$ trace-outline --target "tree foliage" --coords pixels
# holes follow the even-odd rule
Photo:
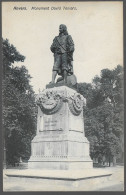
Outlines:
[[[95,76],[92,83],[80,83],[79,86],[79,91],[87,100],[87,104],[85,108],[84,107],[85,123],[85,131],[86,135],[90,141],[91,147],[90,149],[92,158],[98,157],[96,158],[103,157],[103,156],[110,162],[111,159],[116,158],[114,157],[119,158],[121,153],[123,152],[123,125],[124,121],[123,96],[123,69],[119,64],[114,70],[104,69],[101,71],[101,75],[99,76]]]
[[[36,114],[35,95],[31,86],[30,83],[31,76],[28,73],[28,71],[25,66],[18,67],[13,65],[15,61],[16,62],[24,61],[25,57],[18,52],[14,46],[10,44],[8,40],[6,39],[7,40],[3,40],[2,46],[3,66],[3,72],[2,93],[3,99],[2,103],[3,109],[3,128],[5,140],[6,147],[7,161],[8,163],[13,164],[16,162],[18,162],[20,157],[25,158],[29,158],[30,154],[30,145],[31,140],[35,134],[36,124]]]

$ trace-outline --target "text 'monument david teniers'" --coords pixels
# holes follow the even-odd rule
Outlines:
[[[23,7],[14,6],[13,9],[14,10],[25,10],[23,11],[31,9],[29,10],[50,10],[54,11],[63,10],[77,10],[77,7],[71,7],[73,6],[69,7],[64,6],[60,7],[62,6],[54,7],[56,6],[48,7],[49,6],[45,7],[34,7],[28,8],[30,7],[25,7],[21,6]]]

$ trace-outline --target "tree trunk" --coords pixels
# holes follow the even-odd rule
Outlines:
[[[114,155],[113,160],[113,166],[116,166],[116,157]]]
[[[109,156],[109,168],[111,165],[111,158]]]

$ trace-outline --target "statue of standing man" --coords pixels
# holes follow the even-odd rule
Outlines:
[[[57,75],[57,74],[62,76],[63,78],[64,83],[67,83],[67,76],[73,74],[73,57],[74,47],[74,43],[70,34],[69,36],[68,34],[66,25],[62,24],[59,27],[59,35],[55,37],[52,44],[50,49],[54,54],[54,63],[52,75],[52,82],[50,83],[55,83],[55,79]]]

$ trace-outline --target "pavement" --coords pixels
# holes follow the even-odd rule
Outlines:
[[[46,179],[28,178],[30,179],[26,178],[25,179],[14,177],[9,177],[5,175],[11,173],[20,174],[18,173],[22,170],[13,169],[9,169],[3,170],[3,191],[5,192],[10,191],[8,192],[17,191],[124,191],[124,167],[122,166],[117,166],[115,167],[97,168],[93,168],[93,172],[98,172],[96,173],[105,172],[110,172],[113,174],[111,175],[109,180],[105,180],[105,182],[102,177],[99,182],[96,182],[96,179],[92,179],[90,183],[86,183],[80,182],[78,186],[78,183],[74,182],[74,185],[69,185],[70,183],[66,181],[66,183],[58,182],[55,180],[51,181]],[[70,178],[75,175],[74,170],[73,173],[70,174],[69,178]],[[23,170],[24,172],[26,171],[24,170]]]
[[[124,184],[122,182],[119,184],[117,184],[105,187],[99,189],[96,191],[124,191]]]

